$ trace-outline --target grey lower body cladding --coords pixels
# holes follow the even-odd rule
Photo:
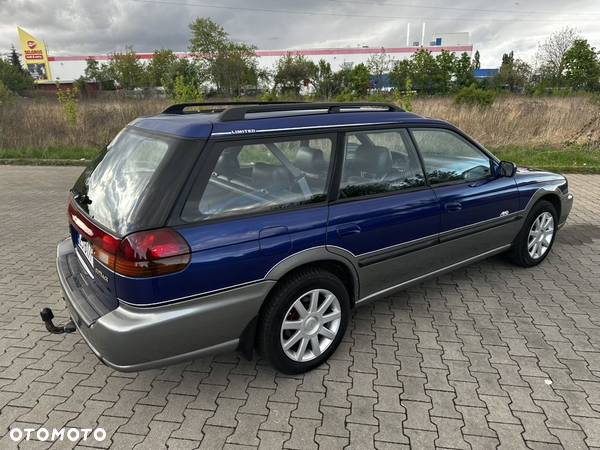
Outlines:
[[[71,242],[67,240],[59,244],[57,251],[57,268],[65,302],[73,320],[85,341],[96,355],[109,366],[120,371],[135,371],[172,364],[185,360],[237,349],[240,336],[250,321],[258,314],[261,304],[275,281],[265,281],[168,305],[144,308],[121,304],[115,309],[97,318],[91,323],[84,322],[85,304],[78,292],[70,289],[65,281],[64,265],[60,265],[60,258],[65,258],[73,249]]]

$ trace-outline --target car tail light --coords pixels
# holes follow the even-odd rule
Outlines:
[[[168,274],[183,270],[189,263],[191,259],[191,252],[188,244],[181,235],[171,228],[163,228],[154,230],[139,232],[126,236],[121,242],[116,256],[115,271],[120,274],[131,277],[148,277]]]
[[[166,228],[137,232],[120,239],[101,229],[78,210],[71,199],[68,206],[69,221],[92,246],[95,259],[110,269],[121,275],[132,277],[148,277],[172,273],[185,269],[191,260],[191,251],[189,245],[181,235],[172,229]]]
[[[115,258],[121,242],[119,238],[115,237],[101,229],[80,212],[78,210],[71,199],[68,205],[68,215],[69,221],[78,231],[83,238],[92,244],[94,257],[100,262],[112,270],[114,270]]]

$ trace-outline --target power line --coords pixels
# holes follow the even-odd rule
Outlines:
[[[467,17],[446,17],[442,18],[438,17],[406,16],[378,15],[347,13],[340,13],[329,11],[321,11],[317,12],[297,10],[247,7],[243,6],[231,6],[192,2],[187,1],[165,0],[131,0],[129,1],[140,3],[177,6],[195,6],[207,8],[242,11],[283,14],[289,14],[315,16],[326,16],[386,20],[398,20],[439,21],[451,21],[453,20],[482,22],[483,18]],[[489,18],[494,22],[503,22],[507,23],[522,22],[528,22],[539,23],[540,19],[495,19]],[[554,20],[544,19],[544,23],[564,23],[564,20]],[[585,21],[597,21],[597,19],[579,19]]]
[[[592,15],[600,15],[600,12],[592,12],[584,14],[574,14],[570,13],[566,14],[557,10],[553,11],[549,10],[517,10],[497,9],[467,8],[421,4],[409,4],[384,1],[376,4],[378,6],[395,6],[409,8],[414,8],[455,11],[476,12],[481,12],[498,13],[518,15],[547,14],[559,14],[562,16],[571,16],[588,17]],[[327,0],[331,2],[374,6],[374,3],[360,0]]]

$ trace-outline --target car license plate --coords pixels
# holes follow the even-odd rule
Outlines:
[[[80,235],[78,238],[78,246],[81,251],[81,252],[86,259],[89,263],[92,268],[94,267],[93,256],[93,248],[91,244],[87,241],[82,239]]]

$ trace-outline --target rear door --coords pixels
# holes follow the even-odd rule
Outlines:
[[[324,247],[328,211],[327,200],[327,188],[335,138],[335,134],[310,134],[294,136],[289,134],[281,137],[248,138],[213,142],[207,149],[209,157],[194,176],[193,184],[180,214],[182,223],[177,229],[189,243],[192,250],[192,265],[177,279],[177,296],[197,295],[245,284],[263,281],[271,268],[290,255],[312,247]]]
[[[496,175],[496,162],[478,147],[453,130],[440,128],[413,128],[411,132],[424,164],[428,180],[441,204],[440,241],[442,245],[440,255],[448,263],[460,261],[511,243],[519,227],[519,195],[514,177],[501,177]]]
[[[419,159],[406,130],[402,128],[390,128],[348,132],[344,135],[343,161],[341,169],[338,198],[330,204],[327,240],[328,250],[353,259],[360,269],[360,297],[364,298],[418,276],[429,269],[432,263],[430,256],[437,241],[440,222],[440,212],[439,203],[432,189],[427,186]]]

